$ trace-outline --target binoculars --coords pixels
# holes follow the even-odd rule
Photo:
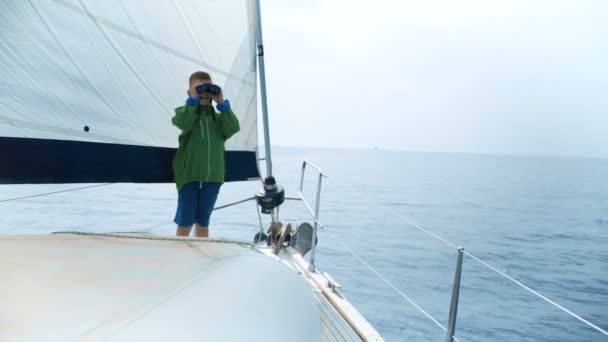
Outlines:
[[[196,87],[196,90],[198,94],[209,93],[213,95],[217,95],[221,92],[221,88],[218,86],[213,84],[207,83],[203,84]]]

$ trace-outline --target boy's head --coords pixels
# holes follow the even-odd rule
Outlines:
[[[196,88],[198,86],[207,83],[212,83],[211,77],[209,73],[201,71],[197,71],[192,74],[189,79],[189,86],[188,95],[192,97],[197,97],[203,100],[207,100],[210,104],[211,98],[209,93],[199,94],[197,93]]]

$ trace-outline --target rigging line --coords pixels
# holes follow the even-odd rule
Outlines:
[[[115,183],[105,183],[103,184],[98,184],[90,186],[83,187],[57,191],[39,194],[20,197],[0,200],[0,203],[13,201],[25,199],[50,195],[55,194],[68,192],[98,187],[114,184]]]
[[[193,40],[199,51],[201,55],[204,64],[208,65],[208,59],[205,54],[201,46],[199,41],[193,31],[191,26],[190,26],[189,22],[185,16],[177,0],[173,0],[173,4],[174,4],[185,26],[189,34],[191,39]]]
[[[244,203],[251,200],[255,200],[256,198],[257,197],[253,196],[244,199],[229,203],[220,205],[219,206],[215,206],[212,210],[213,211],[221,210],[222,209],[236,205]]]
[[[569,315],[599,332],[607,336],[608,336],[608,332],[578,315],[566,308],[553,301],[503,272],[493,266],[473,255],[465,250],[464,253],[478,262],[494,271],[509,280],[545,301],[546,302],[556,307]],[[418,224],[391,210],[385,210],[386,211],[400,218],[405,222],[449,246],[457,249],[459,247],[454,244],[429,231],[429,230],[422,227]]]
[[[165,221],[165,222],[148,227],[144,228],[135,229],[130,231],[111,231],[107,234],[132,234],[145,233],[150,230],[173,224],[173,222],[169,221]]]
[[[607,331],[588,321],[575,313],[553,301],[541,294],[496,268],[471,254],[465,250],[463,253],[485,266],[521,287],[540,298],[556,307],[585,324],[599,332],[607,336],[608,336],[608,331]]]
[[[389,213],[393,214],[407,223],[424,232],[429,235],[453,248],[458,249],[459,247],[452,243],[442,238],[426,229],[422,227],[416,223],[401,215],[391,210],[385,210]]]
[[[418,229],[440,241],[447,245],[456,249],[458,249],[458,246],[446,240],[426,229],[421,226],[415,222],[392,210],[388,209],[384,209],[380,208],[387,213],[391,214],[399,218],[410,225]],[[368,185],[358,182],[348,182],[354,185],[365,187]],[[325,182],[332,183],[334,182],[328,178]]]
[[[145,228],[136,229],[131,231],[113,231],[109,234],[130,233],[139,233],[154,229],[157,228],[174,223],[170,221],[169,222],[165,221],[162,223],[156,224],[156,225]],[[217,206],[212,209],[214,212],[225,208],[244,203],[255,199],[255,196],[237,201]],[[261,225],[261,216],[260,218],[260,227]],[[257,202],[255,202],[255,203],[257,207]],[[258,214],[259,217],[259,211]]]
[[[27,0],[30,6],[36,14],[40,21],[57,44],[67,57],[71,63],[99,98],[116,116],[125,121],[131,126],[135,127],[135,125],[121,115],[103,95],[97,87],[95,87],[91,81],[80,67],[76,62],[73,57],[60,41],[56,35],[54,31],[44,18],[38,9],[33,5],[32,0]]]
[[[414,301],[376,270],[369,264],[359,256],[351,249],[343,243],[325,227],[322,227],[323,230],[328,233],[335,242],[339,244],[361,263],[367,267],[371,271],[380,279],[384,282],[403,298],[411,304],[440,328],[445,332],[448,330],[432,316],[416,303]],[[457,337],[454,339],[458,341]]]
[[[124,55],[107,34],[101,26],[93,17],[87,6],[86,6],[82,0],[79,0],[80,5],[84,10],[88,18],[92,21],[120,59],[122,60],[132,73],[138,80],[141,85],[146,89],[151,96],[151,99],[157,106],[165,116],[171,117],[171,111],[163,106],[154,94],[149,85],[145,81],[139,74],[135,68]]]
[[[250,243],[225,239],[213,239],[193,237],[164,236],[144,235],[134,235],[107,233],[98,233],[79,231],[57,231],[50,233],[53,235],[72,235],[98,237],[107,237],[123,239],[146,240],[161,241],[192,242],[196,242],[220,244],[230,244],[253,249],[255,246]]]
[[[465,254],[481,264],[521,287],[550,304],[556,307],[569,315],[599,332],[607,336],[608,336],[608,331],[605,330],[590,322],[568,309],[553,301],[519,281],[503,272],[499,270],[495,267],[475,256],[465,250],[464,253]],[[420,230],[430,235],[448,245],[455,248],[459,248],[456,245],[440,237],[410,220],[400,215],[389,210],[391,212],[402,219],[406,222]]]

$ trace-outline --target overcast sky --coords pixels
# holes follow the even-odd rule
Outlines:
[[[264,0],[262,4],[272,145],[284,145],[470,152],[608,157],[608,6],[608,1],[511,0],[507,1],[479,0],[449,1],[391,0]]]

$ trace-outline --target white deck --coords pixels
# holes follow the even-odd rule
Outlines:
[[[0,311],[0,341],[71,341],[75,340],[150,341],[283,341],[321,341],[321,323],[318,303],[309,286],[295,273],[280,263],[265,256],[245,244],[213,242],[204,240],[171,238],[162,240],[99,236],[62,235],[0,235],[0,264],[2,304]],[[285,309],[290,307],[288,320],[285,315]]]
[[[267,247],[256,248],[249,244],[172,237],[88,235],[59,234],[55,235],[0,235],[0,292],[4,301],[0,310],[0,341],[124,340],[229,341],[285,341],[327,341],[384,341],[377,332],[348,301],[327,286],[327,280],[322,274],[307,272],[308,263],[292,248],[281,250],[278,257]]]

